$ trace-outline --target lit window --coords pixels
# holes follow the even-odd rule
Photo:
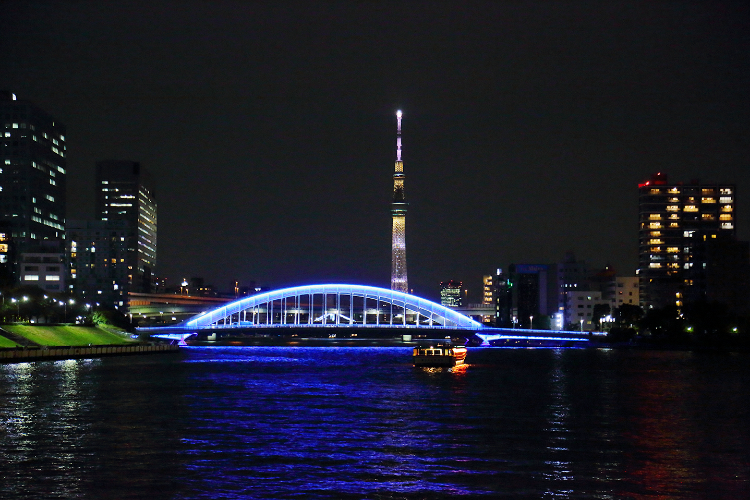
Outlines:
[[[730,197],[725,197],[723,196],[719,198],[720,203],[727,204],[732,203],[732,198]]]
[[[721,223],[721,228],[724,229],[733,229],[733,224],[728,222],[723,222],[725,223]]]
[[[657,188],[653,188],[650,190],[650,194],[660,194],[661,192],[661,190]]]
[[[662,227],[661,223],[657,222],[652,222],[649,224],[649,228],[653,229],[657,229]]]
[[[60,280],[60,276],[56,275],[47,275],[46,277],[46,281],[58,281]]]
[[[39,276],[37,275],[26,275],[24,278],[25,281],[37,281],[39,280]]]
[[[716,203],[716,199],[712,197],[702,197],[701,199],[701,203]]]
[[[55,198],[53,196],[49,195],[45,195],[45,198],[49,201],[55,202]]]
[[[693,205],[686,205],[684,209],[685,212],[698,212],[698,210],[697,206]]]
[[[679,211],[679,206],[677,205],[670,205],[666,207],[667,211],[671,211],[674,212]]]
[[[649,215],[649,219],[654,220],[659,220],[662,218],[661,214],[655,213],[657,214],[651,214]]]

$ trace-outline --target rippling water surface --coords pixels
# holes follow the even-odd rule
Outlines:
[[[750,498],[750,356],[592,350],[548,350],[470,349],[467,366],[456,369],[421,369],[411,366],[409,348],[245,348],[188,348],[182,354],[0,365],[0,498],[387,498]]]

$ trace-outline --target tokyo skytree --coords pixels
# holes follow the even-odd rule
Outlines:
[[[401,127],[402,113],[399,109],[396,114],[397,118],[397,144],[395,168],[393,177],[394,183],[391,210],[393,223],[392,228],[392,258],[391,281],[391,289],[408,293],[405,234],[405,218],[407,206],[404,188],[404,178],[403,163],[401,155]]]

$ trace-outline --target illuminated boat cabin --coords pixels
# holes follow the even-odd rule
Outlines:
[[[454,346],[436,345],[438,346],[420,347],[415,347],[413,351],[413,358],[414,366],[425,367],[451,367],[464,364],[467,352],[467,348],[460,346]]]

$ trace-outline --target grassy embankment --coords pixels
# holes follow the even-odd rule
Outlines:
[[[100,345],[122,345],[137,342],[124,333],[120,334],[111,332],[98,327],[74,326],[15,325],[14,325],[2,325],[3,329],[24,337],[37,344],[45,346],[77,346]],[[4,338],[0,335],[0,347],[15,347],[15,342],[5,339],[10,345],[2,343]]]
[[[8,339],[4,337],[0,336],[0,348],[11,348],[18,347],[19,345],[11,340]]]

